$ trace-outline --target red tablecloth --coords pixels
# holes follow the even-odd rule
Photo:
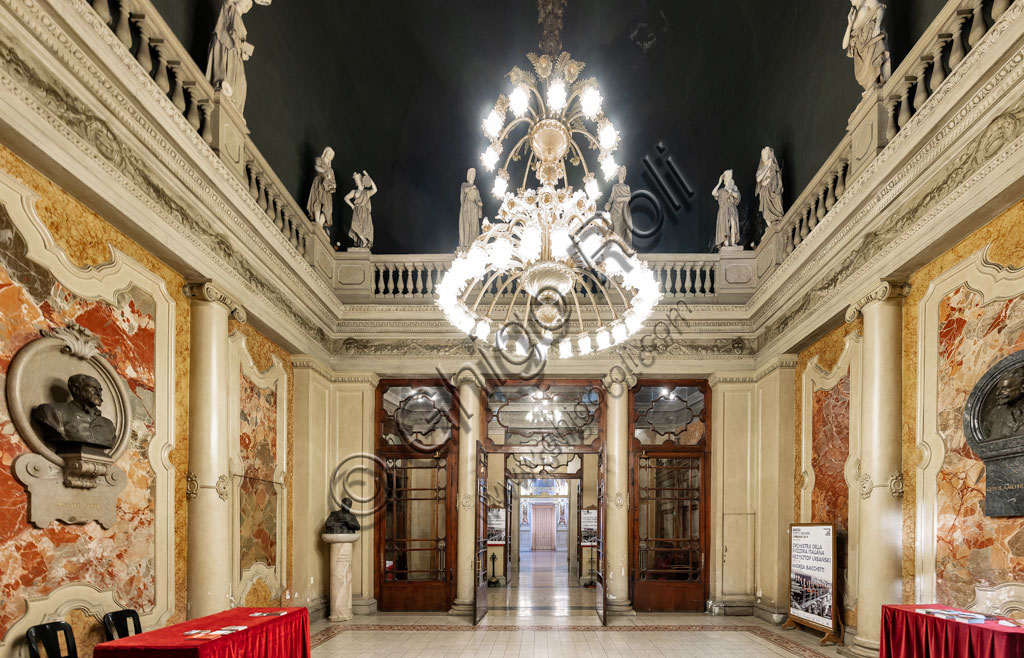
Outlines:
[[[96,645],[94,658],[133,658],[137,656],[159,658],[307,658],[311,657],[308,610],[303,607],[293,608],[237,608],[144,633]],[[216,630],[227,626],[246,626],[246,629],[213,639],[197,640],[184,635],[189,630]],[[251,617],[254,612],[286,612],[281,616]]]
[[[948,620],[917,612],[918,609],[957,609],[941,605],[887,605],[882,607],[882,625],[880,658],[1019,658],[1024,656],[1024,628],[1003,626],[992,620],[981,624],[970,624],[952,620]]]

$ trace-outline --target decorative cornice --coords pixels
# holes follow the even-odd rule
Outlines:
[[[192,301],[209,302],[218,303],[227,308],[231,317],[241,323],[245,323],[247,318],[244,308],[224,292],[211,281],[207,280],[187,283],[181,288],[185,297]]]
[[[797,355],[785,354],[774,359],[765,366],[751,374],[727,374],[723,375],[715,374],[709,378],[709,385],[713,387],[719,384],[750,383],[757,383],[777,370],[782,369],[795,369],[797,365]]]
[[[883,279],[880,284],[869,293],[861,298],[850,306],[847,311],[845,317],[847,323],[854,322],[867,306],[873,303],[881,302],[893,298],[904,298],[909,294],[910,286],[904,282],[893,279]]]
[[[293,370],[307,369],[312,371],[330,383],[353,384],[361,384],[376,387],[379,382],[380,378],[376,373],[368,372],[352,372],[334,371],[318,360],[308,355],[298,355],[292,357]]]

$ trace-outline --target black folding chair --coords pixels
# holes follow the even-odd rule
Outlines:
[[[142,632],[140,620],[138,613],[132,609],[124,609],[106,613],[103,618],[103,623],[107,641],[111,641],[132,635],[138,634]],[[128,625],[131,620],[133,628]]]
[[[77,658],[77,649],[72,629],[68,623],[61,621],[57,621],[49,623],[33,626],[26,631],[26,639],[28,646],[29,658]],[[60,641],[61,634],[63,634],[67,650],[66,654],[61,654]],[[40,655],[38,647],[41,643],[46,656]]]

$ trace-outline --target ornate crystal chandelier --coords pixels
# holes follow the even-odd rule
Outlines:
[[[553,345],[561,358],[587,354],[627,341],[651,315],[661,296],[653,273],[624,240],[613,232],[607,213],[596,211],[601,191],[587,156],[598,162],[606,182],[618,173],[614,155],[620,136],[602,110],[602,96],[594,78],[579,80],[584,64],[563,53],[528,54],[534,74],[515,67],[508,75],[512,86],[508,96],[502,94],[483,121],[483,133],[491,141],[480,161],[491,172],[502,157],[507,142],[512,144],[495,176],[493,195],[502,202],[494,223],[484,220],[482,233],[467,249],[460,249],[436,290],[438,305],[455,328],[482,341],[493,341],[497,348],[524,356],[535,347],[545,358]],[[510,167],[524,160],[521,188],[509,193]],[[566,163],[582,174],[583,190],[576,190],[567,183]],[[545,25],[545,41],[552,53],[561,47]],[[531,171],[540,187],[526,187]]]

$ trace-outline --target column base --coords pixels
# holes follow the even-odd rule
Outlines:
[[[862,639],[855,636],[843,646],[837,647],[837,651],[840,655],[859,658],[878,658],[880,651],[880,642]]]
[[[364,599],[362,598],[354,598],[352,602],[352,607],[354,615],[363,615],[376,614],[378,610],[377,601],[373,598]]]
[[[606,615],[610,617],[631,617],[636,616],[636,612],[632,607],[631,603],[628,599],[624,601],[608,601],[606,608]]]
[[[448,613],[451,616],[465,616],[472,617],[475,611],[474,603],[471,601],[467,602],[456,599]]]
[[[760,604],[755,604],[753,611],[753,616],[776,625],[780,625],[788,618],[788,611],[779,611],[772,607],[764,606]]]

